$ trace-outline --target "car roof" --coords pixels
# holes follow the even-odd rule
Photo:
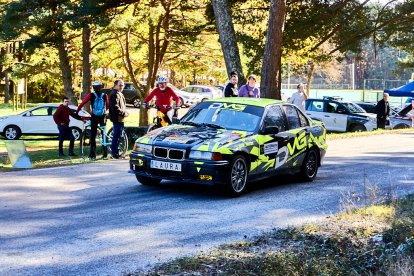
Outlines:
[[[238,97],[224,97],[226,98],[212,99],[206,100],[206,102],[219,102],[228,103],[245,104],[254,106],[265,107],[269,105],[274,104],[284,103],[283,101],[279,100],[264,98],[258,98]]]
[[[327,102],[329,101],[343,103],[352,103],[357,104],[355,103],[350,101],[346,101],[333,98],[309,98],[306,100],[312,100],[323,101],[327,101]]]

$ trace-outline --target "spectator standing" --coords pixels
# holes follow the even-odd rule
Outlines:
[[[260,98],[260,91],[258,87],[256,85],[256,77],[255,75],[251,75],[248,77],[248,81],[247,84],[242,86],[238,92],[238,97],[249,97]]]
[[[78,113],[84,105],[89,101],[91,105],[91,129],[90,140],[91,146],[90,144],[91,149],[89,155],[89,159],[96,160],[96,139],[98,124],[101,126],[106,126],[106,116],[109,106],[109,100],[107,95],[101,91],[103,84],[99,81],[93,81],[92,86],[94,92],[89,93],[84,99],[78,107],[76,112]],[[107,158],[107,148],[103,145],[103,158]]]
[[[126,109],[126,103],[124,95],[122,93],[124,86],[123,80],[116,80],[114,84],[115,84],[114,89],[111,91],[109,101],[109,114],[110,118],[113,123],[113,134],[111,148],[112,154],[112,158],[116,159],[125,158],[125,156],[119,156],[119,139],[124,129],[124,118],[129,115]]]
[[[390,109],[389,103],[388,101],[389,95],[388,93],[384,93],[383,95],[383,99],[379,101],[378,102],[376,106],[377,122],[377,128],[385,129],[385,126],[389,115]]]
[[[238,89],[237,85],[238,81],[238,76],[237,72],[233,71],[232,71],[230,75],[230,79],[228,83],[225,87],[224,92],[225,97],[237,97],[238,95]]]
[[[172,122],[172,118],[174,114],[174,109],[172,109],[172,100],[176,101],[176,106],[181,106],[180,99],[171,87],[168,86],[168,77],[158,77],[158,87],[154,88],[150,93],[143,101],[143,105],[149,109],[148,103],[156,96],[156,105],[159,110],[165,115],[170,125]]]
[[[66,137],[68,138],[70,143],[69,146],[69,151],[68,156],[76,156],[74,153],[74,141],[75,139],[71,130],[69,127],[70,120],[69,116],[78,119],[79,117],[75,112],[68,107],[69,103],[68,97],[63,97],[61,106],[60,104],[57,109],[53,115],[53,118],[56,124],[59,131],[59,157],[65,157],[63,150],[63,143]]]
[[[298,108],[304,112],[305,112],[305,103],[308,98],[308,96],[304,89],[304,85],[302,84],[298,84],[297,89],[298,90],[294,93],[292,95],[288,101],[288,102],[293,104],[297,106]]]

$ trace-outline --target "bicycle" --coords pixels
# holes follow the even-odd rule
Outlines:
[[[157,116],[153,118],[153,123],[149,124],[145,132],[146,133],[148,133],[152,131],[161,127],[167,126],[170,124],[169,120],[166,115],[162,112],[158,106],[142,105],[150,110],[152,108],[157,109]],[[165,108],[170,109],[174,109],[174,113],[172,119],[172,123],[176,123],[178,114],[178,110],[181,107],[163,105]]]
[[[106,126],[97,126],[96,144],[95,155],[97,156],[101,154],[104,156],[112,152],[111,148],[113,132],[113,128],[110,128],[108,132],[106,130]],[[85,126],[80,139],[80,153],[83,159],[89,158],[91,150],[91,124],[90,117],[82,117],[82,121],[84,122]],[[120,155],[124,155],[128,148],[128,138],[124,129],[119,139],[119,147],[118,147]]]

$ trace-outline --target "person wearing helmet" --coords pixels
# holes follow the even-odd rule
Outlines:
[[[172,108],[172,100],[176,101],[176,106],[181,106],[180,99],[176,94],[171,87],[168,86],[168,78],[164,77],[158,77],[158,87],[154,88],[144,100],[142,104],[148,108],[148,103],[156,96],[156,105],[159,110],[166,115],[166,117],[169,121],[171,123],[174,111]]]
[[[102,126],[106,126],[106,114],[108,110],[109,106],[109,100],[107,95],[101,91],[103,84],[99,81],[94,81],[92,84],[93,91],[86,96],[78,107],[76,112],[78,113],[81,109],[86,103],[90,102],[91,108],[91,135],[90,139],[91,143],[91,150],[88,157],[92,160],[96,160],[96,137],[98,125]],[[107,152],[106,147],[103,147],[103,158],[107,158]]]

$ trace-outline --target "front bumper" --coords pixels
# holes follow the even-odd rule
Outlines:
[[[168,180],[175,180],[209,185],[218,184],[222,184],[226,181],[227,170],[229,162],[225,160],[221,161],[199,160],[173,160],[153,157],[148,155],[140,154],[136,152],[132,152],[130,155],[130,168],[129,173],[152,178]],[[151,160],[166,162],[177,163],[181,164],[181,171],[174,171],[151,168]]]

